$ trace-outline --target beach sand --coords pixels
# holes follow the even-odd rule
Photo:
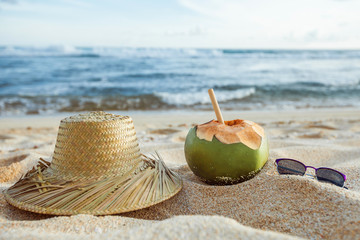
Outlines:
[[[122,112],[133,117],[142,152],[151,152],[158,150],[169,166],[181,175],[184,181],[184,186],[181,192],[169,200],[146,209],[118,215],[98,217],[88,215],[64,216],[59,217],[32,213],[20,210],[8,204],[0,194],[0,239],[47,239],[51,238],[64,239],[95,239],[99,238],[108,239],[294,239],[298,238],[313,239],[360,239],[360,109],[320,109],[316,110],[245,112],[224,111],[224,119],[240,118],[252,120],[262,125],[266,129],[270,145],[270,158],[262,171],[251,180],[231,186],[211,186],[201,182],[187,167],[183,151],[184,141],[189,128],[196,124],[204,123],[215,117],[212,112]],[[33,116],[20,118],[0,118],[0,189],[5,189],[15,182],[21,175],[34,166],[40,157],[50,161],[56,139],[57,130],[60,119],[71,114],[48,117]],[[298,159],[308,165],[319,167],[323,166],[337,169],[347,175],[346,185],[348,190],[330,184],[318,182],[310,176],[278,176],[273,161],[280,156]],[[307,172],[313,174],[311,169]]]

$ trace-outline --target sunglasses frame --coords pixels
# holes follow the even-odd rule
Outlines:
[[[305,167],[305,171],[303,175],[301,176],[304,176],[305,175],[308,168],[311,168],[315,170],[315,178],[319,181],[317,177],[317,170],[321,169],[325,169],[334,171],[338,173],[343,177],[344,181],[343,186],[340,187],[344,187],[346,179],[346,175],[334,169],[330,168],[322,167],[316,168],[312,166],[307,166],[303,163],[297,160],[289,158],[279,158],[275,160],[274,164],[275,164],[277,168],[276,168],[279,174],[282,175],[287,175],[285,174],[280,174],[278,170],[278,162],[282,161],[283,160],[289,160],[294,161],[304,166]],[[335,183],[334,185],[336,185]]]

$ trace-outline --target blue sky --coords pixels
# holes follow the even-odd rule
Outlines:
[[[58,45],[89,46],[165,47],[239,48],[245,48],[340,49],[360,49],[360,1],[355,0],[179,0],[59,0],[0,0],[0,45],[33,45],[37,46]]]

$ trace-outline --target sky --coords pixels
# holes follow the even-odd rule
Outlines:
[[[88,46],[141,47],[227,48],[256,49],[360,49],[360,0],[97,0],[0,0],[0,45],[19,45],[44,46],[55,45]]]

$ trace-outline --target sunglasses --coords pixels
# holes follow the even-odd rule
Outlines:
[[[336,170],[329,168],[322,167],[318,168],[316,168],[312,166],[307,166],[302,163],[299,161],[293,159],[283,158],[278,158],[280,159],[276,159],[275,164],[276,164],[278,173],[282,175],[282,174],[289,175],[297,175],[301,176],[305,175],[307,168],[311,168],[315,170],[315,176],[317,180],[334,184],[340,187],[344,187],[344,184],[346,180],[346,175]]]

